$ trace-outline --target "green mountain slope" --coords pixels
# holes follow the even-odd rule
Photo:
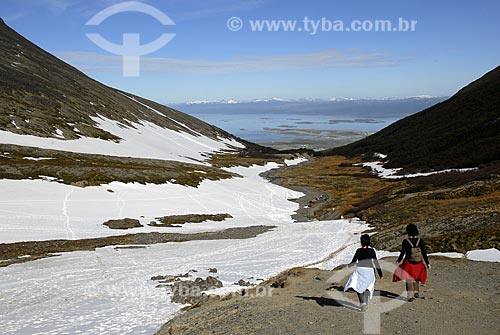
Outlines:
[[[321,152],[320,155],[337,155],[356,156],[361,155],[370,159],[374,153],[388,154],[388,162],[385,167],[402,167],[412,170],[422,170],[473,167],[495,161],[500,160],[500,66],[462,89],[449,99],[411,116],[405,118],[364,139],[346,146]]]

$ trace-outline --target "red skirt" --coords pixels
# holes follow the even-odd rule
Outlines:
[[[402,280],[412,280],[422,282],[420,283],[425,284],[427,277],[427,272],[425,267],[424,262],[422,262],[415,264],[410,263],[406,258],[401,265],[399,265],[394,272],[392,281],[395,282]]]

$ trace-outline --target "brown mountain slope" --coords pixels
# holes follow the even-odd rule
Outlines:
[[[118,140],[116,136],[98,128],[91,118],[100,115],[128,126],[141,120],[152,122],[162,127],[193,134],[193,130],[211,138],[234,138],[231,135],[216,127],[207,124],[191,116],[153,102],[106,86],[88,77],[78,70],[38,47],[10,28],[0,18],[0,92],[0,129],[19,134],[28,134],[45,137],[55,137],[56,128],[63,132],[65,139],[75,139],[81,137],[89,137]],[[151,106],[166,116],[161,115],[136,102],[132,98]],[[185,127],[177,122],[189,126]]]

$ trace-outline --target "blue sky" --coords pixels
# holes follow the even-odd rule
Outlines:
[[[175,26],[165,26],[146,14],[134,12],[120,13],[110,17],[98,26],[84,25],[88,20],[103,9],[122,2],[113,0],[1,0],[0,15],[10,26],[41,47],[63,59],[103,83],[164,103],[173,103],[196,100],[235,99],[249,99],[270,97],[293,98],[367,97],[376,98],[427,95],[439,96],[452,94],[466,84],[499,65],[500,2],[493,0],[462,1],[442,0],[389,1],[359,0],[342,1],[228,0],[155,0],[143,1],[164,13],[175,22]],[[354,20],[390,20],[396,24],[399,18],[418,21],[415,31],[397,32],[318,32],[314,35],[309,32],[256,32],[251,30],[249,20],[298,20],[301,24],[305,16],[310,20],[342,20],[347,27]],[[123,77],[121,70],[122,58],[103,50],[86,37],[86,33],[97,33],[112,43],[121,43],[123,33],[140,33],[142,43],[149,43],[164,33],[177,34],[164,48],[141,57],[141,75],[137,77]],[[231,31],[226,24],[230,17],[240,17],[244,25],[240,31]]]

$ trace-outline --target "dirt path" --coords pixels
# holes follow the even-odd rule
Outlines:
[[[405,302],[400,295],[404,293],[403,283],[391,283],[391,273],[384,273],[384,281],[377,280],[375,297],[370,303],[368,311],[364,313],[358,311],[356,293],[343,293],[340,288],[346,279],[332,278],[340,271],[324,271],[316,269],[294,269],[259,286],[265,292],[271,292],[270,296],[251,297],[253,293],[223,301],[213,301],[188,311],[167,323],[157,335],[215,334],[219,335],[280,334],[362,334],[364,330],[365,318],[371,320],[367,323],[367,333],[377,333],[377,318],[380,317],[380,334],[439,334],[445,335],[468,334],[498,334],[500,309],[500,263],[477,262],[460,259],[434,258],[430,259],[433,265],[427,284],[421,288],[421,298],[411,302]],[[284,288],[270,288],[273,284],[278,287],[284,283]],[[395,259],[386,259],[392,263]]]

